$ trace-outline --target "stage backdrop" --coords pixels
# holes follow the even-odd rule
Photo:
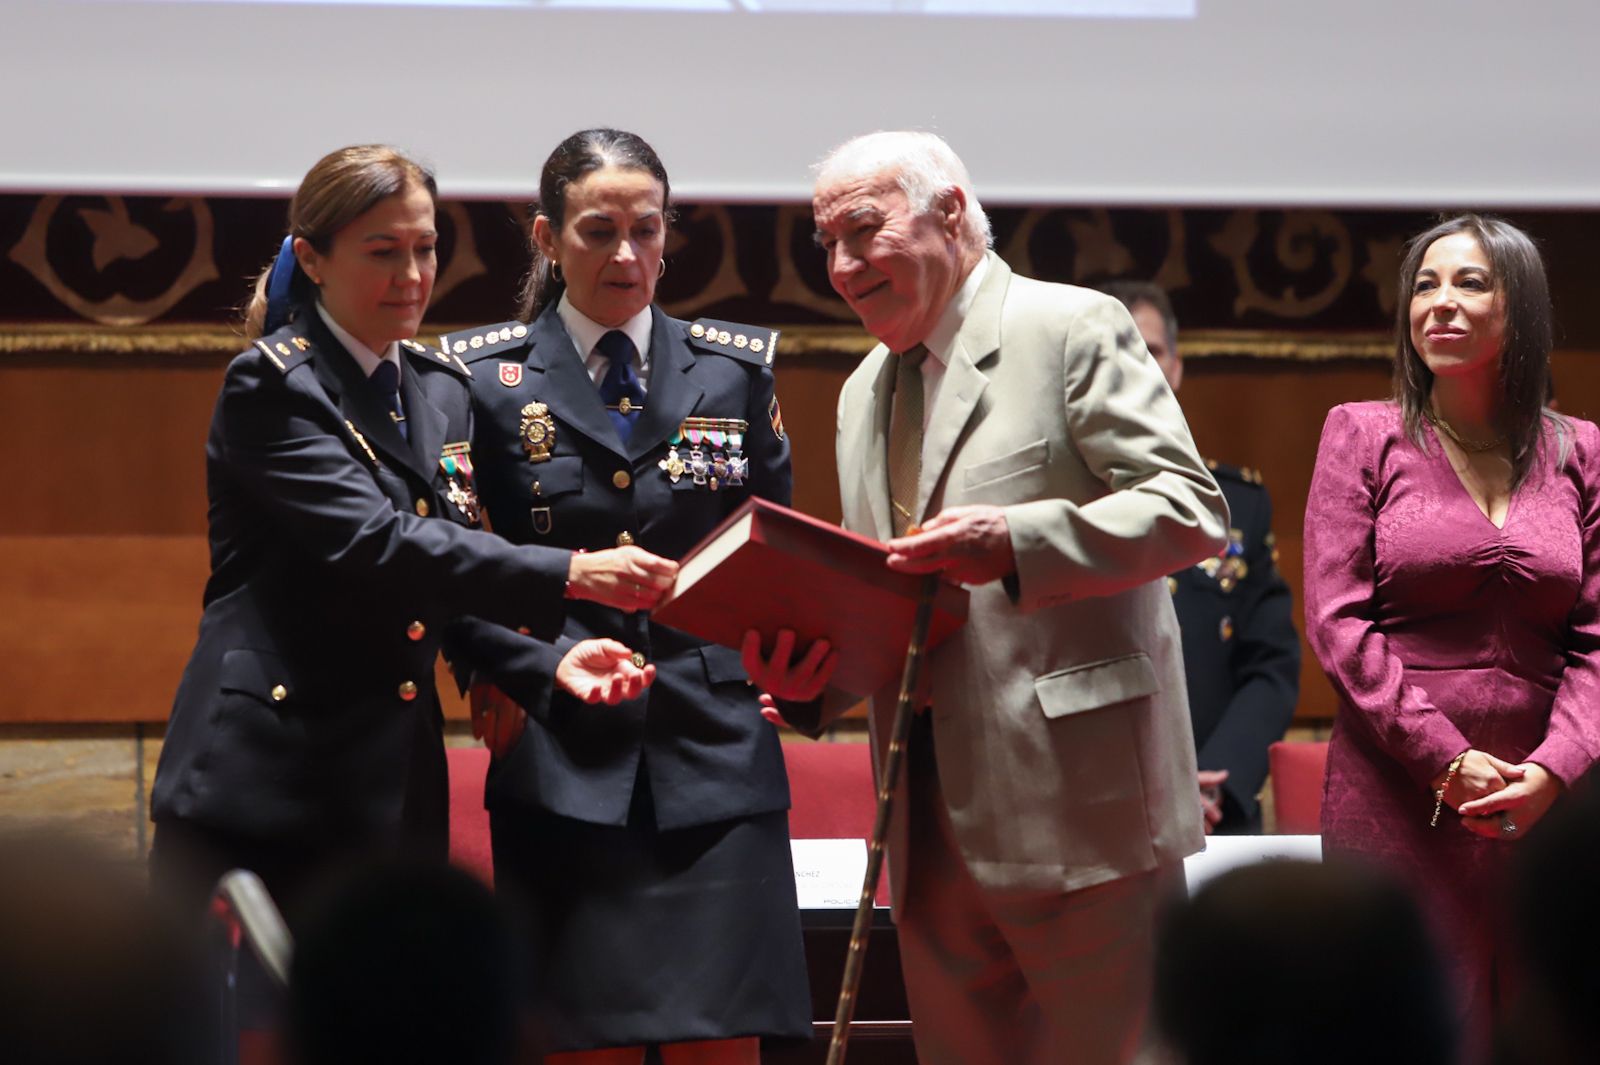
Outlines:
[[[0,448],[8,458],[7,505],[0,509],[0,647],[0,722],[156,722],[164,719],[197,625],[207,564],[202,446],[226,360],[245,344],[229,324],[248,283],[282,238],[282,200],[178,197],[0,196]],[[1001,209],[993,211],[997,250],[1019,271],[1047,279],[1092,284],[1116,278],[1153,279],[1173,292],[1189,363],[1181,398],[1203,454],[1260,471],[1274,498],[1282,565],[1299,599],[1300,523],[1315,446],[1326,409],[1341,401],[1384,396],[1401,240],[1429,220],[1417,212],[1249,209]],[[785,423],[794,441],[797,504],[826,519],[839,517],[832,447],[835,402],[840,383],[871,344],[829,288],[803,205],[683,204],[659,297],[669,313],[765,324],[784,330],[776,367]],[[451,201],[442,206],[441,268],[431,323],[440,329],[507,319],[525,264],[526,205]],[[1588,417],[1600,402],[1600,323],[1586,311],[1600,214],[1531,212],[1516,216],[1543,240],[1553,269],[1562,335],[1556,370],[1563,410]],[[1333,695],[1307,653],[1300,713],[1309,722],[1332,716]]]

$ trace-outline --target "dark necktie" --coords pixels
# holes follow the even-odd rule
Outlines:
[[[923,435],[924,399],[921,366],[929,351],[919,344],[898,357],[888,442],[888,470],[893,530],[896,536],[905,535],[908,528],[918,522],[915,510],[918,499]]]
[[[637,352],[632,340],[622,330],[610,330],[600,340],[594,350],[608,358],[609,363],[600,384],[599,393],[621,442],[626,445],[643,406],[645,394],[633,365]]]
[[[409,441],[409,434],[401,402],[399,387],[400,374],[399,367],[391,361],[382,360],[372,373],[369,380],[386,404],[393,422],[403,438]]]

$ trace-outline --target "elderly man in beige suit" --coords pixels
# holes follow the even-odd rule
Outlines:
[[[839,400],[837,448],[845,526],[890,542],[890,566],[912,572],[938,570],[972,588],[968,623],[928,658],[927,710],[914,724],[889,841],[891,878],[919,1060],[925,1064],[1126,1063],[1142,1052],[1154,909],[1165,895],[1181,889],[1181,861],[1203,843],[1179,634],[1164,577],[1224,547],[1228,517],[1223,497],[1196,451],[1177,403],[1122,305],[1094,291],[1022,278],[990,251],[988,225],[960,159],[931,133],[878,133],[846,143],[819,165],[813,208],[833,285],[880,342],[845,383]],[[897,693],[825,693],[831,652],[819,645],[796,657],[786,636],[767,661],[747,642],[746,665],[791,721],[810,732],[856,696],[871,695],[874,741],[884,744]]]

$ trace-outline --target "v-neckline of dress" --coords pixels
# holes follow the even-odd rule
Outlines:
[[[1497,525],[1475,498],[1450,460],[1449,454],[1432,423],[1425,421],[1429,433],[1439,453],[1439,458],[1445,466],[1461,494],[1471,506],[1474,512],[1499,535],[1503,535],[1509,524],[1516,501],[1516,493],[1514,489],[1509,493],[1505,512],[1501,524]]]

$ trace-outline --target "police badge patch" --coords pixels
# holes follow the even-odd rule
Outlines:
[[[540,463],[548,460],[555,444],[555,424],[545,404],[536,401],[522,407],[520,433],[530,463]]]
[[[501,362],[499,366],[499,380],[504,386],[514,388],[521,384],[523,377],[523,365],[517,363]]]

